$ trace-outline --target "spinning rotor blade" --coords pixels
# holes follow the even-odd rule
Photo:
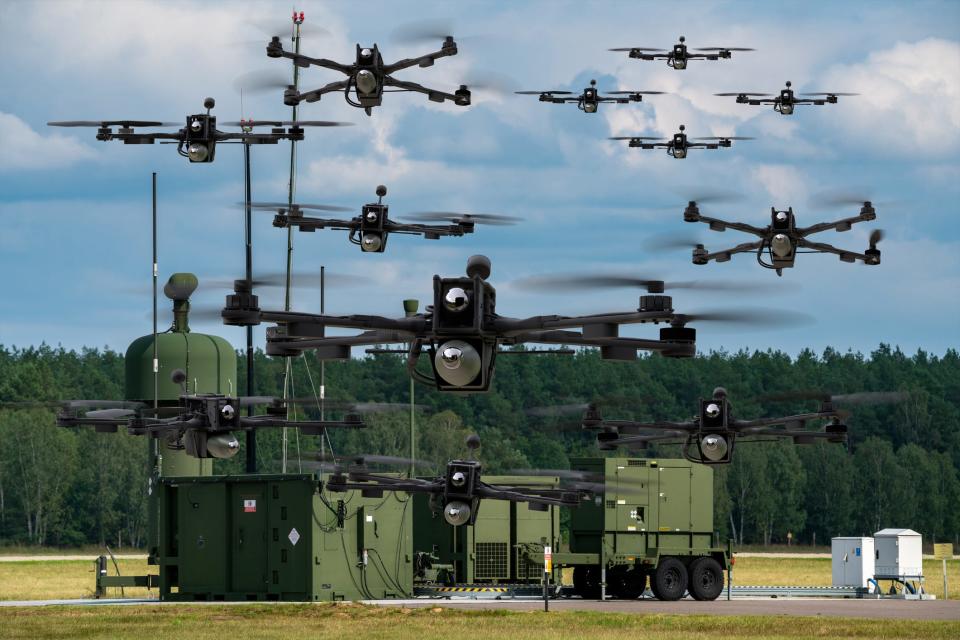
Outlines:
[[[91,411],[87,411],[84,415],[85,418],[100,419],[115,420],[135,416],[137,412],[133,410],[127,409],[114,408],[112,409],[104,409]]]
[[[825,191],[813,194],[808,199],[808,205],[815,208],[853,207],[862,206],[869,202],[875,207],[883,206],[885,207],[900,204],[899,201],[889,201],[877,202],[871,195],[867,189],[859,190],[852,191]]]
[[[250,127],[264,126],[279,127],[323,127],[354,126],[353,122],[325,121],[310,120],[302,121],[287,121],[251,120],[244,121],[243,120],[222,123],[227,126]]]
[[[642,245],[645,250],[649,252],[658,251],[664,251],[683,248],[684,249],[693,249],[699,244],[703,244],[702,236],[694,233],[675,232],[671,233],[658,234],[650,237],[643,241]]]
[[[250,208],[261,210],[280,210],[288,212],[292,210],[314,210],[336,212],[350,212],[355,210],[353,208],[340,206],[321,204],[300,203],[272,202],[252,202]],[[237,207],[245,207],[246,203],[237,203]]]
[[[247,25],[269,37],[291,38],[294,32],[294,24],[289,14],[284,18],[278,18],[275,12],[269,16],[263,16],[245,21]],[[329,30],[319,26],[315,22],[305,21],[300,25],[300,32],[302,37],[328,37],[332,35]]]
[[[622,52],[627,52],[635,50],[640,51],[661,52],[666,50],[658,48],[636,47],[620,47],[618,48],[611,48],[607,51]]]
[[[871,232],[869,239],[869,245],[874,246],[881,241],[884,237],[884,231],[881,229],[876,229]]]
[[[859,93],[843,92],[806,92],[799,95],[806,96],[855,96],[860,95]]]
[[[764,327],[789,327],[808,326],[816,323],[816,318],[810,315],[793,311],[784,311],[759,308],[749,309],[708,311],[688,313],[676,313],[676,317],[682,317],[685,322],[711,322],[741,326]]]
[[[859,392],[848,394],[832,395],[828,392],[812,390],[804,390],[778,393],[761,396],[758,400],[775,401],[806,400],[814,400],[846,405],[865,405],[888,404],[903,402],[909,398],[909,392]]]
[[[566,416],[572,414],[581,413],[590,407],[590,403],[578,403],[574,404],[569,404],[529,408],[524,410],[525,414],[532,417],[555,417]]]
[[[320,452],[315,451],[311,452],[305,452],[304,456],[309,456],[312,461],[336,466],[349,470],[351,465],[355,467],[362,467],[373,464],[388,466],[404,466],[408,467],[414,464],[418,466],[431,467],[437,466],[433,461],[394,456],[374,454],[362,454],[333,456]]]
[[[325,408],[335,410],[344,410],[356,413],[382,413],[396,411],[408,411],[412,406],[408,403],[372,402],[359,402],[331,399],[326,399],[322,401]],[[310,405],[320,406],[321,402],[317,397],[300,397],[296,398],[277,399],[278,402],[287,404]],[[428,411],[431,407],[416,403],[413,408],[420,411]]]
[[[523,220],[522,218],[493,214],[472,214],[452,212],[444,212],[434,211],[432,212],[413,212],[404,216],[412,220],[428,222],[437,222],[444,221],[453,223],[466,222],[477,224],[482,224],[502,226],[512,225]]]
[[[695,48],[694,51],[754,51],[754,48],[736,47],[705,47],[701,48]]]
[[[664,290],[683,289],[706,291],[756,292],[779,290],[780,287],[764,283],[753,283],[729,281],[681,281],[667,282],[657,279],[646,279],[633,276],[610,274],[596,274],[592,275],[546,276],[524,278],[513,282],[517,287],[565,291],[592,288],[645,288],[662,284]]]
[[[369,278],[348,274],[326,272],[325,277],[325,286],[332,287],[345,287],[368,284],[372,282]],[[286,274],[278,272],[279,273],[263,273],[255,275],[251,282],[253,287],[284,287],[286,282]],[[298,287],[320,287],[320,274],[313,272],[293,272],[291,276],[291,286]],[[202,286],[206,288],[233,289],[237,280],[245,281],[244,277],[235,279],[205,279]]]
[[[723,97],[730,97],[744,95],[742,96],[757,97],[772,97],[773,94],[766,93],[748,92],[726,92],[722,93],[716,93],[712,95]]]
[[[167,127],[182,126],[182,123],[153,121],[127,120],[110,120],[98,121],[79,120],[75,121],[52,121],[47,123],[48,126],[67,127],[103,127],[118,126],[127,128],[136,127]]]
[[[283,91],[292,84],[292,79],[288,73],[283,73],[277,68],[270,69],[263,69],[251,70],[236,77],[233,82],[233,87],[237,92],[254,93],[260,93],[275,90]]]
[[[569,91],[534,91],[524,90],[522,91],[515,91],[516,94],[523,95],[539,95],[543,94],[560,95],[573,95],[573,92]]]
[[[621,141],[626,140],[643,140],[662,141],[660,142],[667,141],[661,137],[650,136],[652,137],[644,136],[617,136],[615,137],[608,137],[609,140],[617,140]]]
[[[738,136],[711,136],[707,137],[701,137],[689,138],[695,140],[754,140],[754,137]]]
[[[407,44],[433,43],[453,36],[454,26],[451,20],[441,19],[429,19],[400,25],[391,32],[390,39],[398,43]]]
[[[662,91],[635,91],[617,90],[619,91],[614,91],[600,92],[610,95],[632,95],[636,94],[653,95],[662,95],[666,93]]]

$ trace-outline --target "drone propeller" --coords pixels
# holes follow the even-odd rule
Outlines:
[[[339,206],[322,204],[300,203],[272,202],[252,202],[250,208],[260,210],[289,212],[299,210],[313,210],[335,212],[347,212],[354,211],[354,208]],[[247,203],[237,203],[238,207],[244,208]]]
[[[130,417],[137,415],[136,411],[129,409],[114,408],[110,409],[104,409],[85,412],[84,417],[94,419],[117,420]]]
[[[611,48],[607,50],[610,51],[619,52],[640,51],[661,52],[666,50],[659,48],[635,47],[621,47],[617,48]]]
[[[52,121],[47,123],[48,126],[67,127],[95,127],[102,128],[114,126],[118,126],[126,128],[139,127],[167,127],[182,126],[182,123],[153,121],[129,120],[106,120],[100,121],[77,120],[73,121]]]
[[[324,452],[311,451],[303,454],[311,459],[307,462],[319,464],[323,468],[338,472],[347,471],[372,465],[408,467],[415,465],[423,467],[434,467],[438,466],[432,461],[396,456],[373,454],[347,454],[334,456]]]
[[[344,410],[354,413],[382,413],[394,411],[408,411],[412,408],[410,403],[370,402],[357,402],[345,400],[325,399],[323,404],[326,409]],[[314,405],[319,406],[321,402],[317,397],[296,397],[298,398],[277,399],[277,401],[285,404]],[[415,404],[413,408],[419,411],[430,411],[429,405]]]
[[[255,19],[246,20],[245,23],[269,37],[291,37],[293,33],[294,21],[289,17],[281,19],[275,15],[259,17]],[[330,37],[332,34],[328,29],[318,26],[315,22],[303,21],[300,25],[300,32],[302,37]]]
[[[859,93],[843,92],[806,92],[800,95],[805,96],[855,96],[860,95]]]
[[[866,189],[853,191],[825,191],[813,194],[808,199],[808,203],[811,207],[818,208],[835,208],[853,206],[863,206],[869,203],[873,207],[887,207],[899,205],[901,202],[894,200],[887,200],[880,202],[876,201]]]
[[[858,406],[884,404],[892,404],[906,401],[910,397],[908,392],[859,392],[848,394],[833,395],[828,392],[811,390],[769,394],[760,396],[759,400],[766,401],[815,400],[850,406]]]
[[[558,90],[540,91],[523,90],[521,91],[515,91],[516,94],[523,95],[539,95],[543,94],[560,95],[573,95],[573,92],[569,91]]]
[[[310,120],[290,121],[286,120],[282,121],[260,120],[243,120],[222,123],[227,126],[248,127],[268,126],[275,127],[324,127],[353,126],[355,123],[347,122]]]
[[[739,95],[754,97],[770,97],[773,95],[768,93],[750,92],[725,92],[723,93],[716,93],[713,95],[724,97],[741,96]]]
[[[872,231],[869,237],[869,244],[871,248],[875,248],[875,247],[884,237],[884,231],[881,229],[876,229]]]
[[[754,51],[754,48],[736,47],[703,47],[694,49],[696,51]]]
[[[665,141],[664,137],[648,136],[618,136],[614,137],[608,137],[609,140],[616,140],[620,141],[627,140],[644,140]]]
[[[754,137],[738,136],[710,136],[708,137],[700,137],[690,138],[693,140],[754,140]]]
[[[705,311],[677,314],[676,317],[681,319],[685,322],[710,322],[740,326],[763,327],[791,327],[808,326],[816,323],[816,317],[798,312],[759,308],[744,308],[737,310],[727,310]]]
[[[633,95],[637,94],[652,95],[662,95],[666,93],[662,91],[637,91],[617,90],[619,91],[614,91],[602,92],[611,95]]]
[[[464,223],[482,224],[500,226],[506,226],[515,224],[523,220],[518,217],[490,214],[467,214],[463,213],[431,211],[432,212],[413,212],[404,216],[412,220],[427,222],[437,222],[444,221],[454,223]]]
[[[361,276],[331,272],[325,272],[324,277],[324,285],[330,287],[346,287],[371,283],[371,279]],[[269,272],[256,275],[251,281],[252,287],[284,287],[286,283],[286,274],[282,272]],[[293,272],[291,276],[291,286],[298,287],[319,287],[321,283],[320,274],[315,272]],[[204,281],[204,286],[219,289],[228,288],[232,289],[238,280],[245,282],[244,278],[236,279],[208,279]]]
[[[391,33],[391,40],[403,44],[417,44],[442,40],[448,37],[452,37],[454,26],[452,20],[442,19],[429,19],[403,24],[395,28]]]
[[[706,291],[752,292],[770,291],[775,288],[766,283],[749,283],[730,281],[677,281],[667,282],[657,279],[647,279],[634,276],[611,274],[586,275],[535,276],[516,280],[511,284],[524,289],[566,291],[574,290],[608,288],[640,288],[647,289],[651,287],[664,290],[683,289]]]

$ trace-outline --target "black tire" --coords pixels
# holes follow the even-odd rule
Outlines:
[[[674,557],[665,557],[660,559],[659,563],[651,579],[651,587],[657,599],[665,601],[675,601],[682,598],[687,589],[688,583],[688,573],[686,568],[680,560]]]
[[[724,579],[723,570],[719,562],[711,557],[700,557],[690,565],[689,592],[694,599],[704,601],[713,601],[722,593],[724,586]]]
[[[640,597],[644,592],[646,588],[646,575],[643,571],[623,565],[619,565],[607,571],[607,580],[610,594],[615,598],[632,600]]]
[[[595,600],[600,598],[601,594],[601,588],[600,571],[599,567],[593,566],[575,566],[573,574],[574,590],[577,595],[584,599],[590,599]]]

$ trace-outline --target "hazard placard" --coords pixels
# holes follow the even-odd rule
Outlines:
[[[243,513],[255,513],[257,509],[256,499],[243,499]]]
[[[552,546],[544,546],[544,559],[545,573],[552,573]]]

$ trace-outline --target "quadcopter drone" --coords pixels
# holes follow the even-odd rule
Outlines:
[[[293,357],[306,350],[314,350],[319,359],[349,359],[351,347],[407,343],[407,369],[413,379],[443,392],[482,392],[488,390],[494,370],[497,353],[526,353],[522,351],[500,351],[501,346],[531,343],[599,347],[603,359],[636,360],[638,350],[655,351],[666,357],[692,357],[695,353],[696,330],[687,323],[714,320],[734,321],[751,319],[750,312],[681,314],[674,311],[671,297],[662,295],[667,285],[662,281],[644,281],[648,295],[641,295],[637,310],[578,316],[541,315],[521,319],[502,316],[496,313],[496,290],[487,280],[492,269],[488,257],[477,255],[467,260],[466,277],[445,278],[435,275],[433,281],[433,304],[419,314],[417,300],[404,300],[406,316],[399,318],[365,315],[336,316],[260,310],[258,298],[242,280],[235,281],[235,293],[227,296],[221,316],[227,325],[253,326],[263,322],[276,322],[277,326],[268,328],[266,350],[269,355]],[[620,324],[666,324],[659,332],[659,340],[619,337]],[[365,330],[352,336],[325,336],[328,327]],[[429,352],[432,370],[428,375],[416,367],[425,349]]]
[[[304,139],[304,127],[321,127],[346,126],[353,123],[322,121],[288,121],[246,120],[224,123],[228,126],[241,127],[241,132],[224,132],[217,129],[216,117],[209,112],[216,106],[214,98],[205,98],[204,103],[205,113],[190,115],[186,117],[186,126],[175,132],[136,132],[134,127],[175,127],[177,123],[136,120],[70,121],[47,122],[48,126],[69,127],[97,127],[96,139],[102,141],[119,140],[126,144],[153,144],[157,141],[177,144],[178,153],[193,163],[213,163],[217,143],[276,144],[281,140],[300,141]],[[271,127],[270,133],[254,133],[253,128],[263,126]]]
[[[125,427],[130,435],[148,435],[154,438],[164,438],[169,449],[185,450],[191,457],[225,459],[233,457],[239,450],[239,443],[234,432],[270,427],[297,427],[306,435],[319,435],[332,428],[362,428],[366,426],[358,412],[371,409],[364,405],[335,403],[331,406],[345,406],[348,410],[341,420],[303,421],[286,419],[287,404],[304,401],[261,396],[247,397],[232,397],[220,394],[188,394],[184,388],[177,407],[160,407],[156,411],[160,414],[175,413],[170,418],[152,414],[155,410],[140,402],[92,400],[65,401],[57,417],[57,425],[63,427],[92,426],[100,433],[116,433],[119,427]],[[262,415],[242,416],[239,408],[266,404],[266,413]],[[187,377],[183,370],[177,369],[172,372],[171,378],[175,384],[184,385]]]
[[[434,241],[442,236],[461,236],[474,232],[476,224],[507,225],[517,222],[519,218],[489,214],[465,214],[450,212],[421,212],[410,215],[411,219],[426,221],[450,221],[448,225],[410,224],[390,220],[388,214],[389,207],[381,201],[388,191],[383,184],[376,188],[378,202],[363,205],[360,215],[347,220],[317,218],[304,216],[303,210],[350,211],[348,208],[317,204],[253,203],[253,209],[276,210],[273,222],[274,227],[296,227],[303,232],[312,232],[324,228],[349,230],[349,242],[360,246],[363,252],[385,252],[389,234],[398,234],[421,235]]]
[[[617,52],[628,52],[629,58],[645,60],[652,60],[661,59],[666,60],[667,65],[677,70],[687,69],[687,61],[701,59],[709,60],[730,59],[733,51],[753,51],[753,48],[731,47],[718,47],[698,48],[692,50],[704,53],[691,53],[686,44],[684,36],[680,36],[677,44],[670,50],[654,48],[634,47],[627,47],[608,49]]]
[[[604,102],[620,104],[627,104],[631,102],[641,102],[644,95],[659,95],[665,93],[658,91],[608,91],[606,96],[600,94],[596,88],[596,80],[591,80],[589,87],[585,88],[580,95],[575,95],[569,91],[552,90],[548,91],[520,91],[514,92],[520,95],[539,95],[539,101],[558,104],[569,103],[575,103],[580,110],[586,113],[597,113],[599,104]]]
[[[667,154],[677,159],[686,158],[688,150],[701,148],[707,149],[730,148],[733,140],[751,140],[753,137],[735,136],[717,136],[689,138],[685,133],[685,125],[679,125],[679,132],[673,135],[672,139],[667,140],[657,137],[635,136],[622,136],[612,137],[608,139],[620,141],[627,140],[630,148],[649,149],[662,148],[666,149]],[[692,141],[705,141],[703,142],[690,142]]]
[[[859,260],[866,265],[880,265],[881,252],[876,246],[883,236],[882,230],[874,230],[870,235],[868,248],[862,253],[840,249],[828,244],[809,241],[807,237],[827,230],[848,231],[854,223],[874,220],[877,216],[871,201],[863,201],[859,215],[835,221],[815,224],[808,227],[797,227],[792,207],[782,212],[771,207],[771,224],[765,227],[759,227],[737,222],[729,222],[701,215],[696,201],[690,201],[684,211],[684,222],[706,222],[713,231],[723,231],[728,228],[758,236],[760,241],[740,244],[724,251],[708,252],[703,244],[696,244],[693,250],[692,260],[694,264],[704,265],[713,260],[720,262],[728,262],[733,254],[756,251],[757,262],[763,267],[776,270],[778,275],[782,275],[782,268],[793,268],[797,253],[830,253],[838,255],[840,261],[852,263]],[[765,251],[769,261],[764,260]]]
[[[737,437],[776,438],[789,437],[796,444],[811,444],[821,441],[836,443],[846,443],[848,429],[843,420],[849,415],[846,411],[833,407],[835,403],[852,403],[870,401],[890,394],[857,394],[845,396],[820,395],[821,404],[817,411],[781,417],[741,420],[735,419],[726,389],[717,386],[710,399],[700,399],[698,415],[689,421],[679,422],[658,421],[646,422],[604,419],[597,404],[592,403],[587,406],[582,419],[582,429],[598,430],[597,443],[601,450],[612,450],[619,446],[624,446],[643,449],[651,442],[680,440],[684,457],[693,462],[710,465],[731,463]],[[806,428],[807,422],[825,420],[826,424],[816,430]]]
[[[394,78],[393,73],[415,66],[423,68],[432,66],[437,59],[458,54],[458,49],[453,37],[447,35],[439,50],[416,58],[403,59],[391,64],[385,64],[380,51],[375,43],[372,48],[357,45],[355,63],[343,64],[328,59],[316,58],[284,51],[279,36],[274,36],[265,49],[269,58],[289,58],[298,67],[318,66],[340,72],[348,77],[344,80],[336,81],[314,90],[300,93],[292,84],[283,93],[284,105],[294,106],[304,101],[311,103],[320,100],[324,94],[342,91],[346,102],[352,106],[364,109],[368,116],[372,114],[372,108],[382,105],[383,93],[391,91],[407,91],[425,94],[431,102],[450,101],[457,105],[466,106],[471,105],[471,93],[466,85],[462,85],[452,94]]]
[[[838,103],[838,96],[856,96],[858,93],[830,92],[806,93],[799,97],[792,91],[792,82],[786,81],[786,88],[781,90],[777,97],[772,94],[760,93],[738,92],[718,93],[713,95],[725,97],[736,96],[737,104],[764,105],[772,105],[774,110],[784,115],[793,115],[795,105],[815,105],[834,104]]]
[[[449,461],[442,475],[432,479],[406,478],[370,472],[365,465],[370,463],[410,462],[386,456],[356,456],[348,459],[348,464],[336,464],[326,483],[326,489],[336,492],[359,490],[366,497],[381,497],[385,491],[430,494],[434,513],[442,511],[444,519],[452,526],[471,525],[476,521],[482,499],[506,500],[512,502],[527,502],[531,510],[546,511],[551,505],[574,507],[595,493],[602,492],[602,479],[583,479],[571,472],[539,471],[543,475],[557,474],[558,481],[567,486],[556,488],[489,484],[482,481],[482,464],[474,459]],[[473,451],[479,447],[479,438],[474,435],[467,438],[467,446]]]

